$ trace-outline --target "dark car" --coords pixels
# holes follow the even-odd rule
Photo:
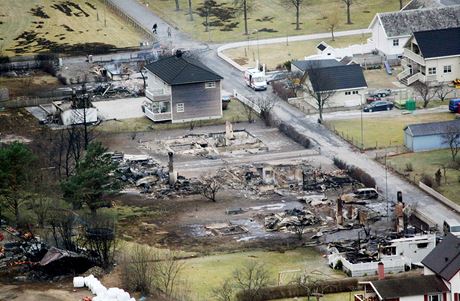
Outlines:
[[[365,112],[369,112],[380,111],[389,110],[393,109],[394,105],[394,104],[388,101],[381,100],[379,101],[375,101],[370,104],[365,106],[363,110]]]
[[[231,96],[229,95],[226,95],[222,96],[222,109],[225,110],[228,108],[228,104],[229,104],[231,100]]]
[[[275,73],[268,75],[267,76],[267,84],[271,84],[273,82],[283,80],[287,78],[288,77],[288,73],[284,72],[277,72],[279,73]]]
[[[379,89],[381,90],[377,90],[369,94],[369,97],[380,97],[378,98],[386,97],[391,95],[391,90],[389,89]]]

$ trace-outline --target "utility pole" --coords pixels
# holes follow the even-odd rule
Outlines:
[[[389,220],[389,209],[388,192],[388,185],[387,168],[387,154],[385,151],[385,186],[386,184],[385,193],[386,206],[387,216],[387,223]]]
[[[361,99],[360,114],[361,118],[360,122],[361,120],[361,152],[364,152],[363,134],[363,94],[359,94]]]

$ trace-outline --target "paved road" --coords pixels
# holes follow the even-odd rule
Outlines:
[[[317,123],[285,102],[278,100],[273,112],[276,117],[295,126],[298,130],[304,133],[314,141],[317,147],[321,147],[321,152],[330,159],[337,157],[351,164],[358,166],[373,176],[385,195],[386,179],[388,184],[388,195],[390,200],[395,200],[397,191],[402,191],[405,202],[417,205],[417,209],[440,225],[445,218],[458,218],[458,214],[454,212],[437,201],[392,173],[386,175],[385,168],[368,157],[357,152],[339,138]],[[200,53],[202,61],[225,78],[223,85],[224,89],[228,91],[238,90],[239,93],[249,98],[259,95],[268,95],[273,96],[269,91],[255,93],[244,85],[241,72],[217,56],[217,45],[209,45],[208,51]],[[169,26],[152,12],[133,0],[112,0],[134,18],[146,26],[150,26],[154,23],[159,24],[159,39],[168,42],[168,38],[163,31],[163,26]],[[193,41],[185,34],[173,29],[171,43],[177,47],[198,48],[203,48],[204,44]]]

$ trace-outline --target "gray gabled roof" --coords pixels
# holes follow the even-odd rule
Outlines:
[[[344,65],[340,64],[342,65],[329,67],[312,69],[307,70],[314,92],[330,91],[348,89],[353,89],[367,87],[367,85],[361,66],[356,64],[348,65]]]
[[[387,279],[370,282],[383,300],[396,299],[402,297],[417,296],[436,293],[448,292],[449,290],[442,280],[442,279],[435,275],[421,275],[408,278]]]
[[[449,233],[448,235],[444,237],[443,241],[436,246],[422,261],[422,264],[438,275],[444,279],[448,281],[460,270],[460,238],[457,237]]]
[[[449,132],[453,129],[460,131],[460,119],[456,120],[425,123],[413,124],[407,125],[404,129],[404,131],[409,131],[413,137],[422,136],[436,135],[445,134]]]
[[[170,85],[178,85],[196,83],[214,81],[218,81],[224,78],[214,72],[197,60],[181,55],[175,55],[161,59],[146,66],[146,68]]]
[[[383,27],[388,37],[406,36],[411,35],[413,32],[440,29],[451,28],[460,26],[460,6],[449,6],[451,7],[432,8],[383,13],[378,14]]]
[[[320,59],[318,60],[302,60],[292,61],[291,65],[292,64],[301,70],[304,71],[308,69],[315,68],[322,68],[335,66],[339,66],[344,65],[338,61],[334,59]]]
[[[416,41],[424,58],[429,58],[460,55],[460,27],[446,29],[416,32],[415,31],[414,36]]]
[[[460,0],[412,0],[405,6],[404,6],[403,10],[409,10],[427,8],[433,8],[447,6],[460,5]]]

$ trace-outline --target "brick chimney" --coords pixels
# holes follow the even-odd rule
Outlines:
[[[378,280],[383,280],[385,277],[384,269],[384,265],[383,262],[379,262],[378,265]]]

